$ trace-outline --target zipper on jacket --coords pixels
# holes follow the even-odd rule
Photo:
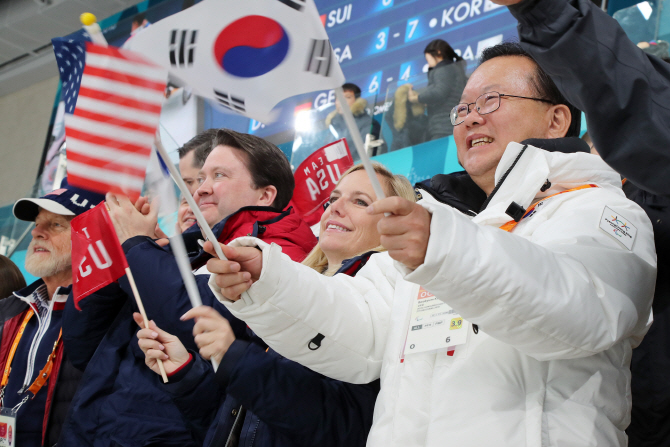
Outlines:
[[[253,446],[257,432],[260,422],[261,422],[259,418],[257,418],[256,424],[253,431],[249,445],[249,447],[253,447]]]
[[[34,313],[38,319],[38,328],[37,332],[33,338],[29,352],[26,371],[26,374],[23,385],[19,391],[21,395],[32,383],[32,377],[34,370],[34,366],[39,346],[50,324],[56,293],[53,298],[49,301],[48,310],[45,320],[44,321],[40,315],[39,311]]]
[[[479,330],[478,325],[473,323],[472,326],[472,327],[474,334],[478,334]]]

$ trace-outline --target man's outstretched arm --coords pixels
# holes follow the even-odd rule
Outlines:
[[[596,148],[608,164],[638,185],[654,193],[666,195],[670,194],[670,176],[665,175],[670,168],[670,65],[657,58],[649,56],[632,43],[617,22],[588,0],[492,0],[496,3],[509,6],[509,10],[519,22],[519,37],[522,45],[551,77],[568,100],[586,114],[588,129]]]

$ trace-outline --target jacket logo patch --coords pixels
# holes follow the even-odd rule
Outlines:
[[[636,227],[630,223],[631,222],[619,213],[606,206],[603,211],[600,221],[600,228],[623,245],[629,250],[631,250],[635,240],[637,232]]]

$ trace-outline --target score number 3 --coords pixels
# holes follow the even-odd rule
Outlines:
[[[376,36],[375,40],[373,53],[384,51],[386,49],[388,41],[389,28],[387,27],[379,31]]]

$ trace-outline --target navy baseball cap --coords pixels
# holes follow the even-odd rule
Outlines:
[[[64,178],[59,189],[57,189],[39,198],[26,198],[20,199],[14,204],[13,213],[17,219],[34,222],[41,208],[56,214],[67,216],[76,216],[96,206],[105,199],[104,195],[76,187],[68,184],[66,178]]]

